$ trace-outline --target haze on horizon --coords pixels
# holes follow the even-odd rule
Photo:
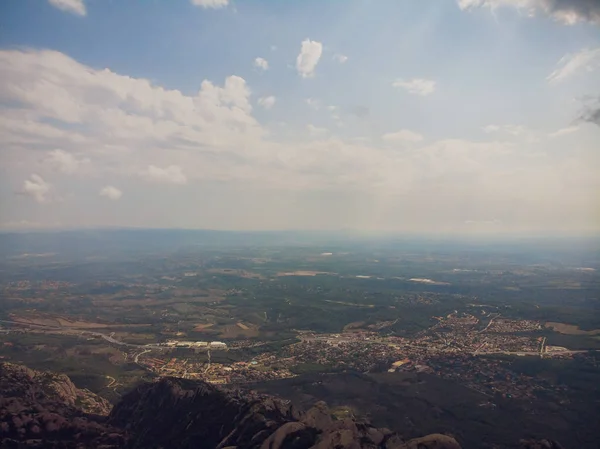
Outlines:
[[[600,232],[600,4],[597,0],[521,0],[341,1],[199,0],[106,2],[101,0],[19,0],[0,5],[0,229],[29,229],[95,227],[200,228],[239,230],[323,230],[350,229],[374,232],[411,232],[445,234],[562,233],[567,235]]]

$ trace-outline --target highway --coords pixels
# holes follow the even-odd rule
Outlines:
[[[27,323],[4,320],[0,320],[1,323],[5,323],[18,326],[29,327],[34,327],[42,329],[50,329],[60,331],[65,331],[69,330],[78,332],[83,335],[84,334],[100,337],[109,342],[117,345],[130,347],[143,348],[147,348],[151,347],[160,348],[160,346],[151,344],[143,345],[139,345],[123,342],[114,338],[114,332],[108,335],[100,332],[84,330],[73,328],[66,328],[57,326],[43,325],[31,323]]]

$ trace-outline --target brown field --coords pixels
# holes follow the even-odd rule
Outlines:
[[[343,329],[344,333],[345,332],[361,329],[364,325],[365,323],[364,321],[361,321],[357,322],[353,322],[346,325]]]
[[[181,303],[206,303],[219,302],[223,300],[224,296],[210,296],[206,297],[191,297],[179,298],[168,300],[155,299],[151,298],[143,299],[125,299],[116,301],[110,300],[94,300],[93,304],[97,306],[116,306],[125,307],[142,306],[146,307],[157,306],[166,306]]]
[[[110,324],[90,322],[67,318],[63,316],[57,316],[38,314],[38,316],[18,316],[12,315],[11,319],[16,323],[27,325],[42,326],[61,328],[65,331],[74,330],[107,329],[110,328],[120,328],[126,325],[120,324]],[[126,327],[130,328],[135,327],[141,327],[148,326],[148,324],[128,324]]]
[[[235,269],[225,268],[221,269],[217,268],[207,270],[208,273],[219,274],[226,274],[245,278],[256,279],[264,279],[264,276],[258,273],[248,271],[241,269]]]
[[[281,272],[277,273],[277,276],[315,276],[321,274],[328,274],[332,275],[336,273],[317,271],[299,270],[301,271],[287,272]]]
[[[600,335],[600,329],[597,329],[589,331],[582,330],[577,326],[568,324],[552,322],[548,322],[544,324],[546,328],[549,328],[557,332],[562,334],[573,335],[588,335],[592,336],[596,335]]]
[[[249,329],[244,329],[237,325],[238,324],[232,325],[223,325],[220,329],[219,337],[232,339],[235,338],[250,338],[259,336],[260,332],[258,326],[245,326]]]
[[[11,320],[17,323],[24,324],[28,324],[40,326],[44,326],[59,327],[60,323],[55,319],[47,317],[33,317],[17,316],[11,315]]]
[[[197,324],[194,328],[193,330],[199,332],[210,328],[214,326],[214,323],[208,323],[204,324]]]
[[[235,324],[243,330],[248,330],[251,328],[241,322],[239,322]]]
[[[61,317],[56,319],[61,327],[68,327],[72,328],[85,329],[104,328],[111,325],[98,323],[94,323],[75,320],[71,320]]]
[[[371,304],[366,304],[352,303],[340,301],[330,300],[324,300],[327,302],[331,303],[340,304],[348,306],[357,307],[372,308],[375,306]]]

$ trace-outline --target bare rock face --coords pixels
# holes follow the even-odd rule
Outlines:
[[[367,423],[360,423],[350,419],[337,420],[333,418],[326,404],[321,402],[304,413],[277,399],[255,393],[226,392],[205,383],[169,378],[150,384],[145,384],[124,397],[111,413],[110,422],[113,426],[123,428],[129,434],[137,436],[129,443],[129,448],[149,448],[170,447],[184,449],[208,448],[265,449],[378,449],[461,449],[453,438],[443,435],[433,435],[415,440],[405,441],[397,434],[385,429],[377,429]]]
[[[123,397],[107,416],[100,416],[108,411],[108,403],[90,392],[78,389],[66,376],[36,371],[17,365],[5,363],[0,365],[0,448],[101,449],[378,449],[460,449],[458,442],[448,435],[434,434],[406,441],[399,433],[348,418],[336,419],[323,401],[306,411],[299,410],[282,400],[254,392],[226,391],[203,382],[171,378],[164,378],[152,383],[143,384]],[[560,445],[549,441],[522,441],[522,449],[562,449]]]
[[[122,447],[125,441],[120,432],[105,425],[106,417],[99,414],[107,414],[110,409],[109,402],[86,390],[78,390],[67,376],[32,370],[22,366],[3,362],[0,366],[0,448],[93,448],[101,446],[107,449]]]
[[[424,437],[413,439],[400,445],[397,449],[461,449],[460,445],[453,438],[446,435],[438,434],[432,434]]]
[[[544,439],[540,440],[520,440],[520,448],[523,449],[565,449],[562,445],[557,442],[551,440]]]
[[[5,362],[0,365],[0,389],[7,394],[17,396],[28,396],[33,399],[37,397],[42,397],[60,402],[70,406],[76,406],[87,413],[107,416],[112,408],[111,404],[105,399],[85,389],[78,389],[66,375],[43,371],[32,370],[24,366]]]

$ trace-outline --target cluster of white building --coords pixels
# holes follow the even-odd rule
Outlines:
[[[226,349],[227,347],[226,343],[217,341],[210,342],[202,341],[187,341],[169,340],[163,345],[170,347],[184,347],[195,348],[218,349]]]

